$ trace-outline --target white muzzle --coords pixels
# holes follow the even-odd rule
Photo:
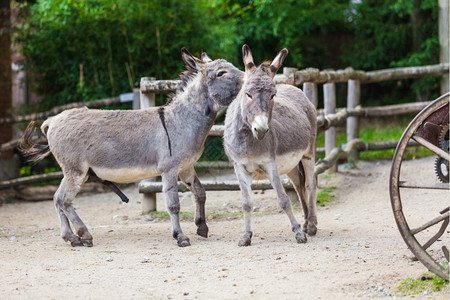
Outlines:
[[[252,125],[252,133],[255,138],[259,140],[261,140],[265,138],[269,130],[268,118],[263,115],[259,115],[254,118],[254,120],[251,125]]]

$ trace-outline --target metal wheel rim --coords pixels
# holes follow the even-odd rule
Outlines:
[[[444,269],[439,263],[424,250],[413,234],[403,213],[399,187],[400,172],[403,155],[406,149],[407,144],[417,129],[429,115],[449,102],[449,93],[447,93],[432,102],[417,115],[410,123],[404,132],[398,144],[393,158],[390,176],[390,195],[392,208],[397,225],[402,237],[410,250],[422,264],[432,272],[444,279],[449,280],[448,268]]]

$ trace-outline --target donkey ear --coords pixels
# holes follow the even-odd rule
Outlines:
[[[182,54],[182,58],[188,68],[194,70],[199,71],[201,68],[203,64],[203,61],[191,55],[186,48],[183,47],[181,50]]]
[[[213,62],[212,61],[212,59],[208,56],[206,52],[203,52],[201,56],[201,60],[205,63]]]
[[[274,77],[278,70],[280,68],[288,53],[288,50],[285,48],[279,52],[272,62],[270,66],[271,74],[272,72],[272,77]]]
[[[248,45],[244,44],[242,48],[242,52],[243,60],[245,68],[245,72],[247,73],[251,72],[255,69],[255,65],[253,59],[251,51]]]

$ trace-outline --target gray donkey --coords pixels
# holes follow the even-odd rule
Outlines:
[[[315,235],[317,230],[316,201],[316,180],[314,174],[316,126],[316,112],[315,108],[300,89],[285,84],[274,85],[273,78],[288,53],[286,49],[281,50],[272,62],[265,62],[256,68],[249,46],[244,45],[242,50],[245,69],[245,77],[242,89],[237,97],[228,108],[225,121],[224,142],[225,151],[232,162],[238,179],[242,195],[245,228],[244,233],[239,242],[239,246],[247,246],[251,244],[252,231],[251,226],[251,215],[253,204],[251,193],[251,179],[261,179],[267,176],[276,192],[279,203],[288,216],[296,239],[298,243],[304,243],[307,239],[299,224],[295,219],[289,198],[285,192],[280,179],[280,174],[287,174],[292,181],[301,201],[305,216],[305,223],[302,229],[310,235]]]
[[[189,239],[182,231],[179,221],[180,206],[177,185],[178,176],[195,195],[196,203],[195,223],[197,227],[197,234],[203,237],[208,237],[208,228],[205,221],[205,192],[195,172],[193,165],[201,156],[207,135],[214,122],[218,110],[223,106],[229,105],[236,97],[242,85],[244,73],[225,60],[220,59],[213,61],[203,52],[201,60],[193,56],[183,47],[182,57],[188,69],[180,76],[182,83],[165,106],[130,111],[122,110],[109,111],[105,110],[93,110],[85,108],[71,109],[49,118],[42,124],[41,129],[48,139],[48,145],[39,145],[31,143],[31,138],[36,130],[31,122],[24,134],[21,149],[22,153],[31,161],[41,159],[51,152],[61,167],[64,175],[60,185],[54,196],[54,204],[60,220],[62,238],[73,246],[93,246],[93,238],[73,207],[72,202],[83,184],[89,176],[97,178],[111,187],[116,187],[108,181],[123,183],[134,182],[161,174],[167,209],[171,219],[173,236],[181,247],[190,245]],[[70,226],[69,220],[75,229],[75,235]],[[127,200],[124,195],[118,192],[123,200]]]

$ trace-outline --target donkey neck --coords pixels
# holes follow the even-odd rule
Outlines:
[[[202,81],[202,74],[199,73],[187,83],[182,91],[177,91],[168,105],[164,106],[164,117],[167,128],[168,137],[173,136],[173,131],[190,138],[190,140],[198,144],[203,144],[206,137],[215,120],[219,106],[209,99],[207,92],[207,88]]]

